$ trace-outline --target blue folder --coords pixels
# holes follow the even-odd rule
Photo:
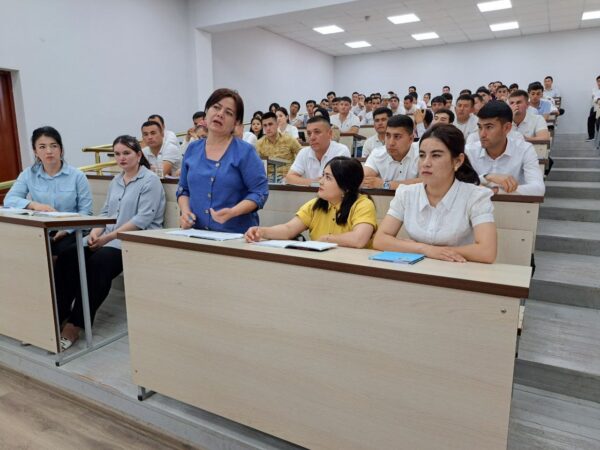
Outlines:
[[[397,263],[402,264],[414,264],[424,259],[425,257],[423,254],[407,253],[386,251],[372,255],[368,258],[371,260],[389,262]]]

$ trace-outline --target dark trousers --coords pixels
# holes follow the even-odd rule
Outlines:
[[[595,135],[595,128],[596,116],[593,106],[590,110],[590,113],[588,117],[587,125],[588,131],[588,135],[589,139],[593,139]]]
[[[76,240],[75,232],[74,232],[67,235],[58,241],[57,242],[51,241],[51,254],[54,256],[58,256],[75,244]]]
[[[55,268],[55,275],[57,302],[59,318],[60,323],[66,320],[77,327],[84,328],[83,309],[82,304],[76,243],[62,253],[58,259]],[[84,251],[86,263],[87,282],[91,319],[93,324],[96,312],[108,295],[113,281],[123,270],[121,250],[109,247],[103,247],[95,251],[85,247]]]

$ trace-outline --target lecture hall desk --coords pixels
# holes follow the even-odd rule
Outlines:
[[[497,264],[451,263],[427,259],[413,266],[369,261],[368,256],[376,251],[338,248],[323,253],[258,247],[241,241],[218,242],[171,236],[161,230],[122,233],[126,295],[133,380],[137,385],[311,449],[506,449],[520,298],[527,297],[531,271],[530,267]]]
[[[510,264],[529,265],[534,248],[539,210],[539,204],[544,201],[542,196],[497,195],[493,197],[495,210],[494,214],[498,230],[499,246],[498,262]],[[317,188],[276,184],[270,184],[268,201],[263,209],[259,211],[260,223],[265,226],[288,222],[303,204],[316,196]],[[176,200],[177,179],[162,179],[167,201],[164,224],[165,228],[179,227],[179,210]],[[88,175],[94,201],[94,211],[99,211],[103,204],[111,177]],[[389,203],[393,197],[395,191],[377,189],[367,191],[374,201],[377,209],[377,217],[379,222],[383,219],[389,207]]]
[[[50,230],[67,229],[87,229],[98,226],[114,223],[114,219],[89,216],[54,218],[19,215],[11,215],[2,213],[0,217],[0,293],[0,334],[31,344],[54,353],[59,353],[59,337],[60,331],[55,311],[55,296],[53,279],[52,258],[50,251],[49,234]]]

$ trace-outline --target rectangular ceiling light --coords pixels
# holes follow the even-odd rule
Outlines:
[[[327,25],[329,26],[325,26],[313,28],[313,30],[321,34],[332,34],[337,33],[344,32],[344,30],[336,25]]]
[[[487,12],[499,10],[512,8],[511,0],[499,0],[495,1],[484,2],[476,4],[481,12]]]
[[[366,41],[356,41],[354,42],[349,42],[345,43],[345,45],[351,48],[360,48],[369,47],[372,45]]]
[[[582,16],[582,20],[589,20],[596,19],[600,19],[600,10],[596,10],[598,11],[592,11],[584,12]]]
[[[495,32],[497,31],[501,31],[517,29],[519,28],[519,26],[518,22],[514,21],[515,22],[511,22],[492,24],[490,25],[490,29]]]
[[[414,14],[410,13],[412,14],[407,14],[387,17],[388,20],[394,24],[404,24],[408,23],[419,22],[420,21],[419,17]]]
[[[428,32],[426,33],[412,34],[413,39],[420,41],[421,40],[435,39],[439,38],[439,35],[435,32]]]

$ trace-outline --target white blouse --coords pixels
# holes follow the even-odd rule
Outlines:
[[[285,129],[282,133],[285,134],[287,134],[291,136],[295,139],[298,139],[299,137],[299,133],[297,127],[294,126],[288,123]]]
[[[400,185],[396,191],[395,197],[390,203],[390,207],[387,214],[403,222],[405,228],[409,238],[415,241],[431,245],[448,246],[460,246],[474,243],[473,227],[483,223],[494,222],[493,209],[491,198],[493,192],[489,189],[456,180],[450,189],[436,207],[430,205],[423,183],[408,185]]]

